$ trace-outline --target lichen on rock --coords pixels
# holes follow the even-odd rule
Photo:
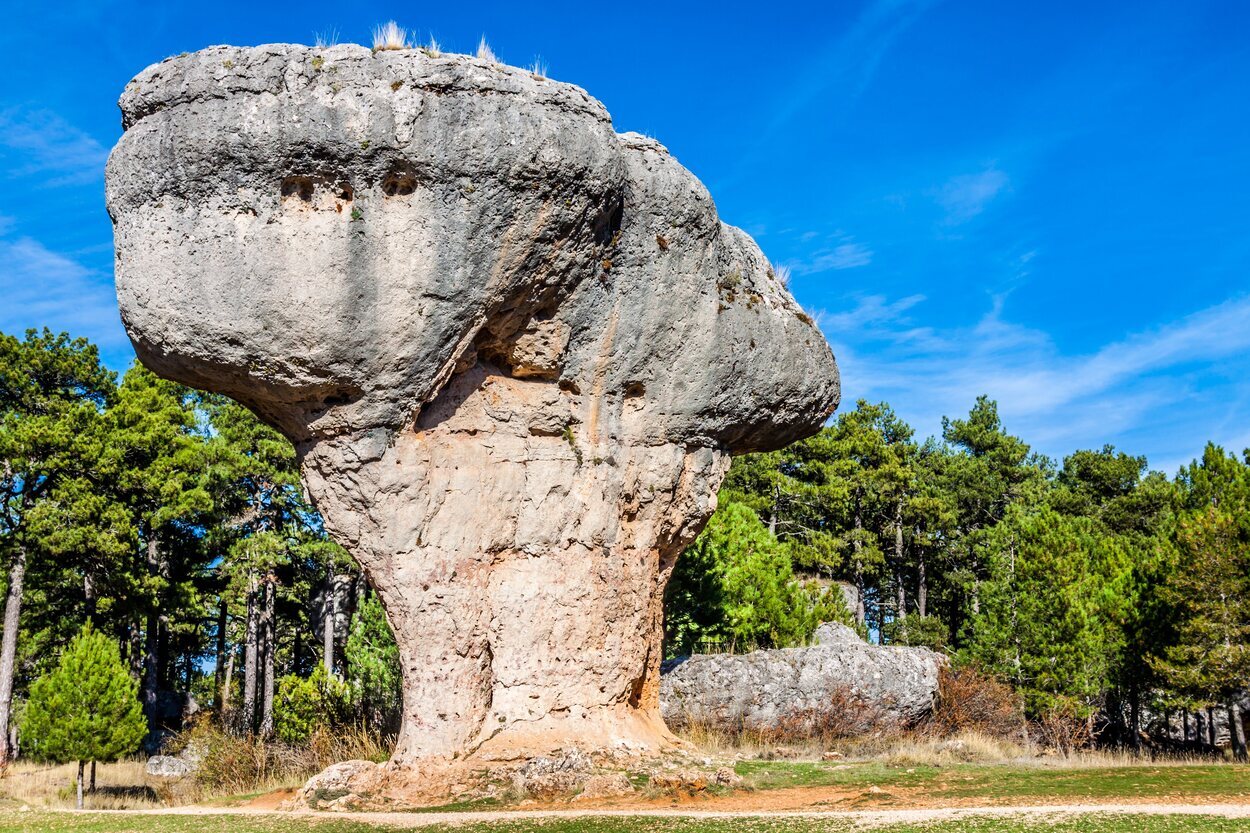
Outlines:
[[[234,397],[291,438],[299,452],[305,484],[332,535],[353,553],[378,591],[401,651],[404,719],[390,769],[427,772],[452,762],[518,760],[564,748],[656,751],[671,742],[658,702],[662,593],[675,559],[706,522],[731,454],[775,448],[815,431],[837,405],[840,385],[832,353],[746,234],[721,222],[706,189],[652,138],[616,133],[604,107],[580,89],[489,61],[408,50],[275,45],[252,48],[216,47],[154,64],[128,84],[121,99],[125,132],[109,159],[106,186],[116,240],[116,280],[124,323],[142,362],[166,377]]]

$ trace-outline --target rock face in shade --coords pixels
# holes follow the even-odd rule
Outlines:
[[[304,480],[332,535],[357,557],[381,597],[401,650],[405,716],[392,764],[430,770],[449,761],[519,759],[560,748],[656,750],[671,742],[659,713],[661,600],[674,560],[710,515],[730,454],[775,448],[814,432],[838,404],[838,374],[830,349],[747,234],[721,223],[706,189],[652,138],[615,132],[603,106],[576,87],[466,56],[429,57],[421,52],[274,45],[254,48],[216,47],[153,65],[128,84],[121,98],[125,132],[109,160],[106,196],[115,225],[117,287],[124,322],[142,362],[166,377],[235,397],[293,440],[301,456]]]
[[[788,719],[810,715],[816,717],[836,703],[839,720],[863,721],[861,731],[870,731],[884,724],[909,727],[931,712],[938,694],[939,674],[945,658],[929,649],[866,644],[851,628],[831,622],[818,628],[813,647],[757,651],[741,655],[699,655],[665,664],[660,695],[665,719],[673,726],[693,722],[717,725],[744,725],[762,728],[775,727]]]

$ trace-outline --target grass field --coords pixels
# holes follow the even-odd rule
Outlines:
[[[415,828],[438,833],[632,833],[643,831],[650,833],[848,833],[867,830],[887,833],[1095,833],[1240,833],[1250,830],[1250,820],[1199,816],[1162,815],[1158,816],[1096,814],[1033,818],[1000,818],[980,817],[921,823],[865,827],[849,820],[824,818],[710,819],[631,817],[530,820]],[[254,817],[218,815],[178,816],[37,812],[15,813],[0,812],[0,833],[170,833],[382,833],[415,829],[411,827],[333,819],[311,819],[277,815]]]
[[[840,787],[865,790],[874,788],[903,796],[921,792],[932,803],[973,799],[979,802],[1005,804],[1042,799],[1053,799],[1067,802],[1086,800],[1188,800],[1220,798],[1234,800],[1250,798],[1250,767],[1227,764],[1173,764],[1078,766],[1027,764],[962,764],[940,767],[930,765],[894,766],[878,763],[843,764],[819,762],[777,762],[749,761],[739,763],[735,769],[747,785],[761,791],[792,787]]]
[[[1225,763],[1144,763],[1130,759],[1105,757],[1074,761],[948,764],[860,762],[741,761],[735,766],[745,789],[727,795],[682,797],[682,803],[695,809],[848,809],[1055,803],[1171,802],[1198,803],[1205,801],[1250,802],[1250,767]],[[146,809],[180,803],[177,791],[145,775],[141,763],[124,762],[100,766],[100,794],[87,797],[88,809]],[[74,767],[17,766],[0,783],[0,807],[63,808],[72,807]],[[481,810],[502,808],[495,799],[461,802],[435,810]],[[636,799],[653,807],[670,806],[666,794],[644,789]],[[209,799],[205,803],[221,806],[239,805],[261,794]]]

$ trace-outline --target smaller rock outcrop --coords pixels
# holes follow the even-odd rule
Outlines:
[[[146,772],[149,776],[161,778],[180,778],[194,773],[197,768],[197,763],[177,756],[165,755],[157,755],[149,758],[146,765]]]
[[[818,715],[853,704],[865,731],[884,724],[911,726],[931,712],[938,692],[939,672],[945,661],[941,655],[928,649],[873,645],[863,642],[851,628],[831,622],[818,628],[813,647],[763,650],[741,655],[699,655],[672,661],[664,665],[661,684],[661,705],[666,723],[673,728],[693,722],[773,729],[798,716]]]

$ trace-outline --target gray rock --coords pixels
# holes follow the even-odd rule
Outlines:
[[[215,47],[153,65],[128,84],[121,100],[125,132],[109,159],[105,189],[116,235],[116,280],[122,316],[141,361],[163,376],[235,397],[296,442],[306,485],[331,534],[357,557],[385,604],[405,669],[404,718],[390,773],[480,759],[515,760],[566,747],[638,751],[672,743],[658,715],[662,594],[674,560],[709,517],[731,454],[775,448],[815,431],[839,401],[838,373],[829,347],[746,234],[720,222],[707,190],[654,139],[615,132],[604,106],[576,87],[468,56],[272,45],[253,48]]]
[[[672,726],[692,722],[774,728],[787,717],[804,712],[820,712],[850,697],[865,707],[863,718],[902,726],[913,725],[932,711],[944,657],[927,649],[872,645],[865,643],[847,626],[826,624],[817,633],[820,643],[811,647],[758,651],[741,655],[697,655],[666,664],[661,684],[661,703],[665,720]]]
[[[854,629],[844,624],[836,622],[828,622],[820,625],[813,634],[813,644],[822,646],[843,645],[863,646],[865,643]]]
[[[360,803],[362,794],[368,794],[379,777],[381,766],[370,761],[362,760],[350,760],[334,764],[308,780],[291,801],[292,808],[328,809],[337,811],[353,809]]]
[[[636,791],[628,777],[624,773],[618,772],[591,775],[587,778],[575,800],[589,800],[618,797],[632,794]]]
[[[149,776],[164,778],[181,778],[194,773],[197,768],[197,762],[180,757],[165,755],[157,755],[149,758],[146,765],[146,771]]]
[[[547,800],[568,795],[583,789],[589,783],[592,761],[586,754],[576,749],[571,749],[549,757],[542,756],[529,760],[512,774],[512,791],[515,796],[521,798],[527,797]]]

